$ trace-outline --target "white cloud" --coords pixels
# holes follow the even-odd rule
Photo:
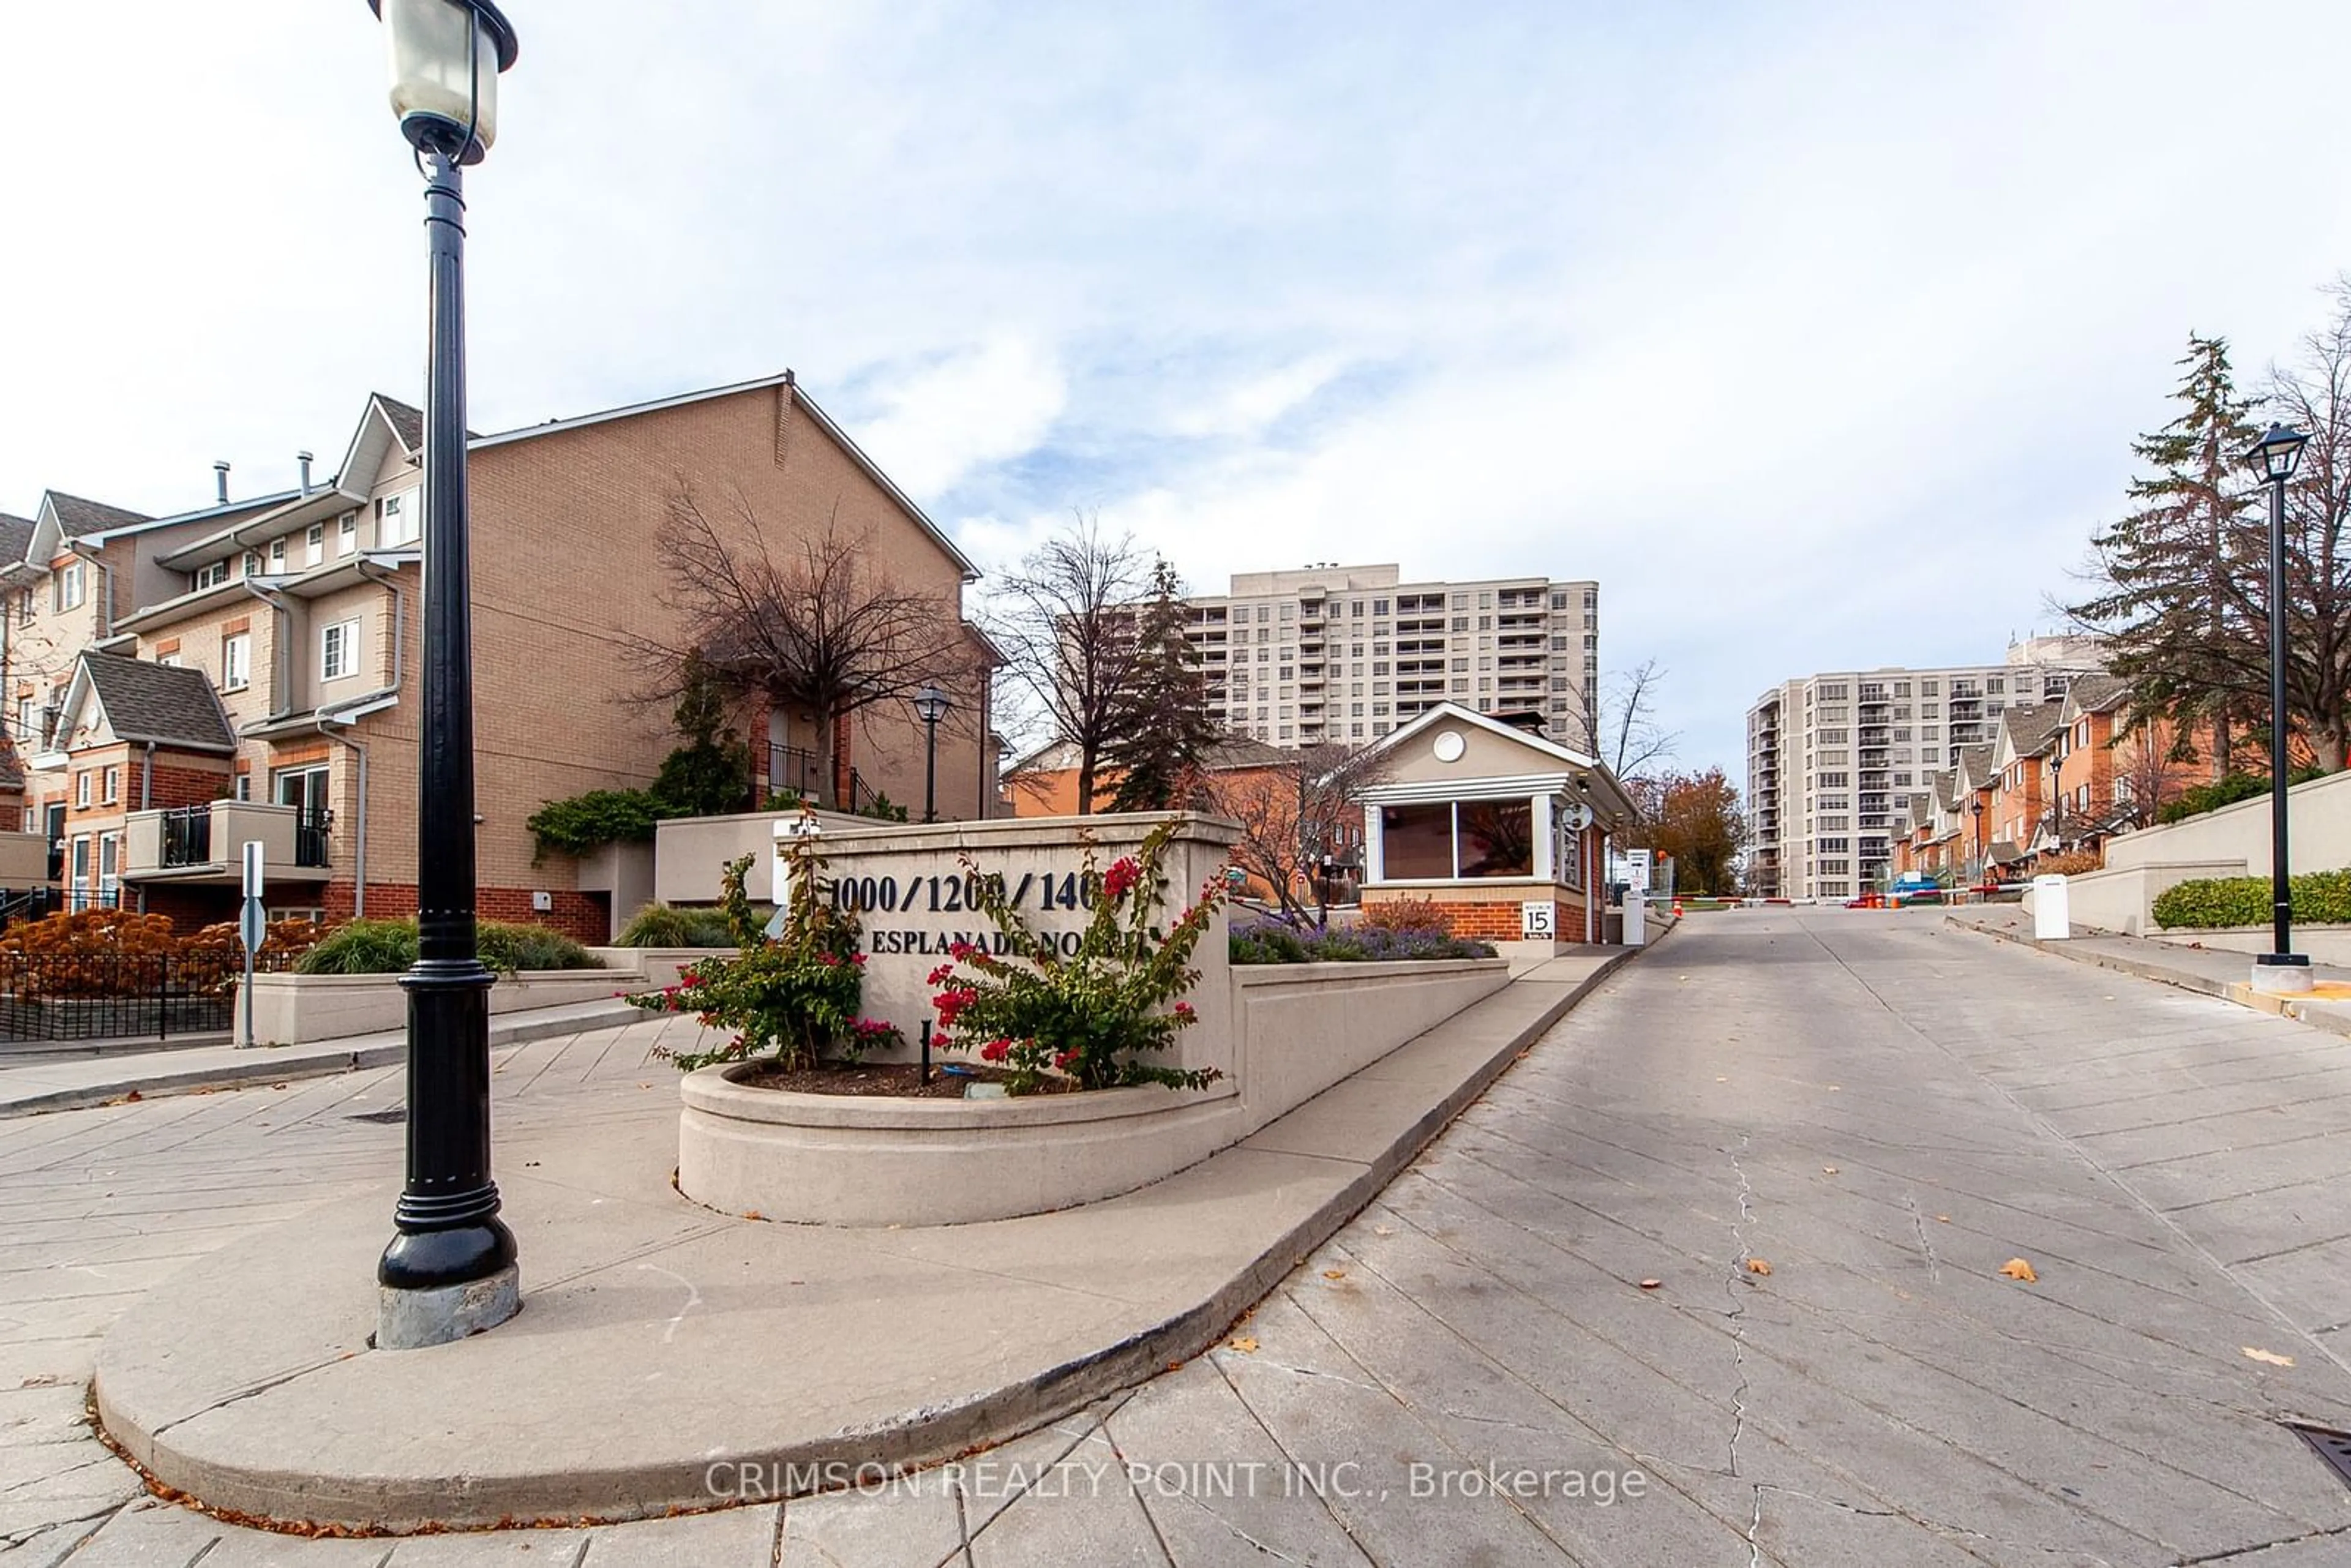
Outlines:
[[[1067,380],[1054,357],[1019,337],[1001,336],[896,377],[883,379],[870,398],[877,412],[861,423],[857,438],[910,494],[918,497],[944,493],[977,467],[1026,455],[1044,441],[1067,403]]]

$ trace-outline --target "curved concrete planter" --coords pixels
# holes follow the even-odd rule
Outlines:
[[[1131,1191],[1196,1163],[1238,1137],[1240,1110],[1228,1083],[1194,1092],[1153,1086],[993,1100],[836,1096],[747,1088],[734,1081],[753,1067],[735,1062],[698,1070],[683,1080],[678,1185],[686,1197],[717,1210],[770,1219],[864,1227],[963,1223],[1046,1212]]]
[[[1225,1078],[1203,1092],[1148,1087],[990,1100],[833,1096],[747,1088],[736,1081],[754,1066],[737,1062],[702,1069],[682,1080],[678,1186],[687,1197],[720,1211],[770,1219],[857,1227],[963,1223],[1044,1213],[1120,1195],[1169,1176],[1231,1145],[1508,984],[1508,964],[1499,960],[1267,966],[1233,971],[1225,988],[1230,1005],[1203,1014],[1231,1020],[1218,1054],[1233,1064]]]

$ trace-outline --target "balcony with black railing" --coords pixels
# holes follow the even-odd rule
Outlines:
[[[123,882],[179,882],[204,885],[240,883],[245,843],[260,842],[266,876],[272,882],[316,883],[328,880],[330,864],[330,817],[323,810],[287,805],[225,800],[192,807],[130,812],[125,818],[120,873]]]

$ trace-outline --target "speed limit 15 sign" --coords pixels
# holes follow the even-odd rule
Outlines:
[[[1547,940],[1554,938],[1556,934],[1555,917],[1556,906],[1551,900],[1523,902],[1521,907],[1521,940]]]

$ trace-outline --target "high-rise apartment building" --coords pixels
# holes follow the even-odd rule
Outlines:
[[[1537,712],[1552,739],[1586,746],[1590,698],[1598,680],[1598,589],[1595,581],[1526,577],[1454,582],[1402,580],[1398,565],[1330,566],[1234,575],[1227,595],[1191,597],[1187,639],[1207,678],[1209,713],[1232,730],[1279,747],[1369,743],[1447,699],[1487,713]]]
[[[1766,897],[1844,899],[1870,888],[1885,875],[1891,835],[1907,818],[1909,799],[1930,790],[1934,774],[1957,765],[1961,748],[1994,740],[2003,708],[2063,697],[2074,676],[2100,666],[2095,643],[2075,637],[2035,637],[2011,645],[2002,664],[1832,672],[1792,679],[1770,688],[1748,711],[1749,884]]]

